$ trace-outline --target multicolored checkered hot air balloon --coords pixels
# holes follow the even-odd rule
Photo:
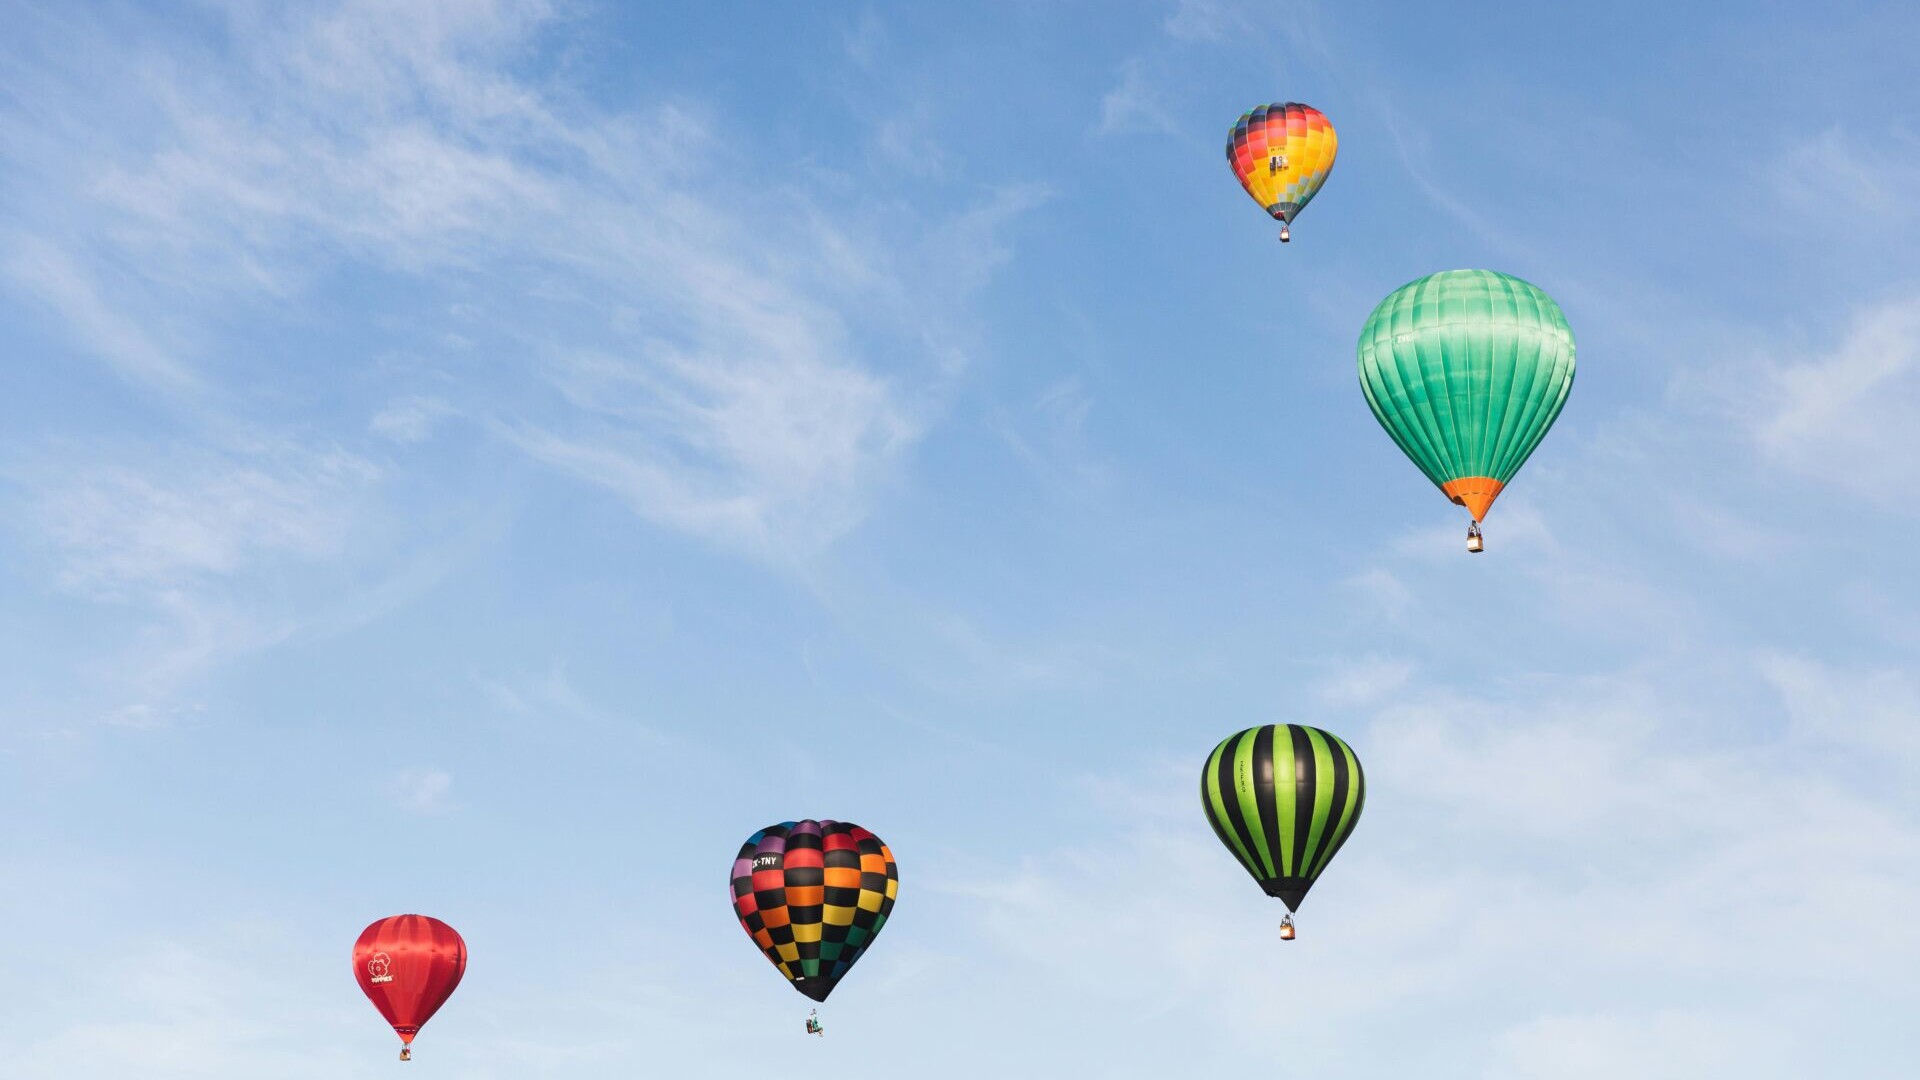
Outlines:
[[[732,901],[743,928],[796,990],[815,1001],[823,1003],[885,925],[898,893],[898,870],[890,850],[877,836],[860,826],[845,822],[804,820],[770,826],[751,835],[742,846],[731,871]]]
[[[1294,938],[1292,915],[1327,865],[1349,837],[1365,804],[1365,777],[1358,758],[1343,740],[1319,728],[1282,723],[1243,730],[1219,743],[1208,758],[1201,780],[1203,811],[1217,836],[1268,895],[1282,900],[1290,911],[1281,924],[1281,937]]]
[[[1261,105],[1242,115],[1231,131],[1225,148],[1228,161],[1246,192],[1281,224],[1280,240],[1290,241],[1290,223],[1322,187],[1333,166],[1337,150],[1337,137],[1332,125],[1318,109],[1299,103]]]
[[[1367,320],[1358,342],[1359,377],[1369,407],[1399,447],[1452,502],[1466,507],[1472,517],[1467,549],[1482,551],[1479,522],[1549,430],[1565,405],[1575,374],[1575,340],[1558,304],[1542,290],[1516,277],[1488,270],[1455,270],[1433,274],[1403,286],[1384,299]]]

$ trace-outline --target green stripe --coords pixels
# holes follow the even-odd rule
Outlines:
[[[1296,827],[1296,799],[1298,783],[1291,731],[1292,725],[1276,725],[1273,741],[1273,754],[1276,804],[1279,836],[1277,846],[1279,850],[1281,864],[1278,877],[1295,877],[1293,861],[1293,839]]]
[[[1345,802],[1340,809],[1337,823],[1331,839],[1312,871],[1315,878],[1322,872],[1333,855],[1343,843],[1358,819],[1358,807],[1363,794],[1364,782],[1356,756],[1344,741],[1329,733],[1329,737],[1343,756],[1348,778]]]
[[[1258,864],[1247,851],[1228,817],[1225,801],[1218,780],[1218,766],[1224,752],[1239,736],[1235,735],[1222,741],[1215,749],[1209,760],[1205,777],[1206,790],[1211,804],[1207,806],[1210,820],[1217,832],[1227,839],[1243,866],[1251,873],[1259,874]]]
[[[1312,748],[1316,780],[1311,822],[1305,849],[1308,859],[1317,851],[1320,839],[1328,823],[1328,812],[1332,803],[1333,773],[1332,758],[1325,733],[1316,728],[1306,727],[1304,731]]]
[[[1263,884],[1276,878],[1297,879],[1310,886],[1350,836],[1365,806],[1365,771],[1351,747],[1335,734],[1304,725],[1281,724],[1243,730],[1217,744],[1209,756],[1201,785],[1202,806],[1213,829],[1250,875]],[[1270,795],[1255,779],[1262,764],[1271,765],[1274,783]],[[1345,788],[1337,805],[1334,800],[1336,772],[1343,778]]]
[[[1563,314],[1551,297],[1526,281],[1490,271],[1468,270],[1433,274],[1398,289],[1377,306],[1361,332],[1358,350],[1360,380],[1371,411],[1406,455],[1437,485],[1466,476],[1488,476],[1506,483],[1515,475],[1561,413],[1574,379],[1574,341]]]
[[[1255,850],[1268,877],[1275,876],[1270,846],[1263,827],[1252,773],[1254,748],[1257,743],[1258,729],[1252,729],[1245,733],[1236,748],[1234,760],[1234,777],[1239,809],[1248,826]]]

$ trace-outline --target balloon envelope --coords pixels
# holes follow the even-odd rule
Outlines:
[[[1258,106],[1243,115],[1230,131],[1225,153],[1233,170],[1246,192],[1274,218],[1288,224],[1322,187],[1333,165],[1337,151],[1337,136],[1324,114],[1310,106],[1291,102]]]
[[[360,987],[405,1044],[410,1044],[419,1030],[447,1000],[464,976],[467,953],[462,937],[443,921],[426,916],[408,913],[375,921],[362,932],[354,946],[354,974]]]
[[[1246,729],[1222,741],[1210,755],[1201,778],[1202,807],[1217,836],[1268,895],[1284,900],[1290,911],[1296,910],[1309,889],[1350,835],[1365,804],[1365,778],[1359,760],[1345,741],[1321,729],[1284,723]]]
[[[730,875],[733,904],[744,929],[796,991],[823,1003],[885,925],[898,893],[898,870],[890,850],[877,836],[860,826],[843,822],[806,820],[770,826],[751,835],[741,847]]]
[[[1542,290],[1516,277],[1488,270],[1456,270],[1432,274],[1401,287],[1378,304],[1361,331],[1358,347],[1359,380],[1373,414],[1402,450],[1450,500],[1467,508],[1477,523],[1533,451],[1563,409],[1575,375],[1574,339],[1558,304]]]

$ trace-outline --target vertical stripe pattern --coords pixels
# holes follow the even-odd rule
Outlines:
[[[1201,779],[1201,805],[1218,838],[1270,896],[1280,898],[1294,911],[1335,853],[1345,844],[1365,804],[1365,776],[1357,756],[1344,741],[1323,729],[1287,723],[1246,729],[1221,742],[1209,757]]]
[[[1526,281],[1492,270],[1456,270],[1433,274],[1403,286],[1384,299],[1367,319],[1358,343],[1358,369],[1363,392],[1374,415],[1404,453],[1452,500],[1468,506],[1478,520],[1544,437],[1564,407],[1575,376],[1575,342],[1562,311],[1549,295]]]

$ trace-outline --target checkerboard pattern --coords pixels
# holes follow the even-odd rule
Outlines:
[[[1337,137],[1331,124],[1319,110],[1301,103],[1262,105],[1243,114],[1230,133],[1226,148],[1227,159],[1243,187],[1274,218],[1288,224],[1319,190],[1329,174],[1337,153]]]
[[[794,988],[815,1001],[824,1002],[841,979],[866,950],[889,917],[898,892],[898,870],[890,850],[877,836],[860,826],[844,822],[804,820],[771,826],[754,833],[742,846],[730,873],[734,907],[744,929]]]

